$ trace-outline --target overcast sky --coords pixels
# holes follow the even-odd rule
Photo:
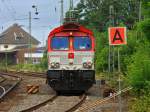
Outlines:
[[[47,36],[52,29],[60,25],[60,0],[0,0],[0,33],[15,23],[17,23],[20,25],[22,25],[22,28],[26,30],[28,32],[29,25],[29,21],[28,19],[29,15],[29,11],[31,11],[32,15],[32,18],[39,18],[38,20],[32,19],[32,35],[40,41],[41,41],[42,45],[45,44],[45,39],[46,41]],[[64,0],[64,10],[67,11],[69,7],[69,0]],[[35,9],[32,8],[32,5],[36,5],[39,13],[38,15],[35,15]],[[74,4],[76,5],[80,0],[74,0]]]

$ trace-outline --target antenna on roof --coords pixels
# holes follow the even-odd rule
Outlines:
[[[76,13],[75,15],[76,11],[74,9],[74,4],[73,0],[70,0],[70,6],[69,11],[67,11],[65,19],[65,23],[76,23],[77,22]]]
[[[73,0],[70,0],[70,10],[73,10]]]

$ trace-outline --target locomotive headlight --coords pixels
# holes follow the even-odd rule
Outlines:
[[[85,61],[83,64],[84,69],[85,68],[87,68],[87,63]]]
[[[59,68],[61,66],[59,65],[61,64],[57,63],[55,64],[56,68]]]
[[[59,68],[60,66],[61,65],[57,62],[52,62],[51,64],[51,68]]]
[[[92,68],[92,62],[87,62],[88,68]]]
[[[49,65],[51,65],[51,68],[55,68],[55,63],[53,62]]]
[[[92,68],[92,62],[84,62],[83,65],[83,67],[88,69]]]

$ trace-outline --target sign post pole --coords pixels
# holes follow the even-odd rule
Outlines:
[[[118,47],[118,84],[119,92],[121,92],[121,80],[120,71],[121,73],[120,60],[120,54],[119,45]],[[121,93],[119,95],[119,112],[122,112],[122,104]]]
[[[107,30],[109,30],[109,45],[113,45],[113,47],[116,45],[124,45],[127,44],[126,29],[126,27],[111,27]],[[118,47],[118,89],[120,93],[121,91],[121,73],[120,58],[120,51],[119,46]],[[119,108],[119,112],[122,112],[122,105],[121,96],[121,92],[119,95],[119,100],[118,104]],[[114,59],[113,60],[114,62]],[[113,66],[114,68],[114,65]]]
[[[6,72],[8,69],[8,64],[7,59],[8,61],[7,56],[7,51],[8,45],[4,45],[5,51],[5,62]]]

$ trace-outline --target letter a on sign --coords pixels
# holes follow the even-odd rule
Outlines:
[[[126,30],[126,27],[110,27],[109,30],[109,45],[120,45],[127,44]]]

